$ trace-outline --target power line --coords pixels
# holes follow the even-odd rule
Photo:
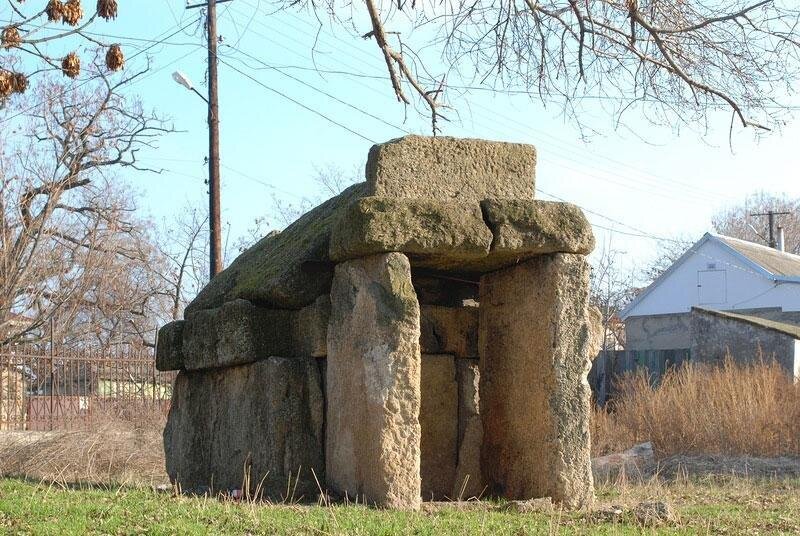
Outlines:
[[[399,126],[339,98],[305,81],[290,74],[286,73],[278,68],[269,65],[252,55],[230,45],[225,45],[229,48],[240,53],[253,60],[258,62],[267,68],[275,71],[282,75],[334,100],[339,103],[344,105],[364,115],[374,119],[388,126],[407,134],[412,134],[412,132],[404,128]]]
[[[327,121],[341,128],[342,128],[364,140],[374,144],[378,142],[343,124],[328,116],[323,113],[308,106],[278,90],[269,86],[221,58],[219,58],[219,61],[243,76],[264,88],[280,96],[302,108],[321,117]]]
[[[584,150],[583,154],[594,160],[605,160],[613,165],[626,168],[641,175],[634,178],[614,171],[609,172],[616,178],[612,179],[600,177],[593,173],[588,173],[582,170],[580,172],[623,187],[652,194],[656,190],[661,190],[665,195],[674,199],[686,200],[687,196],[695,196],[699,202],[705,203],[719,199],[719,192],[701,189],[692,184],[681,182],[672,178],[660,177],[650,172],[639,169],[629,164],[604,155],[597,154]],[[598,169],[596,163],[588,164],[586,156],[577,159],[574,153],[575,144],[555,137],[548,133],[531,127],[494,110],[490,110],[473,102],[472,106],[485,110],[487,115],[481,113],[476,114],[494,123],[500,118],[507,122],[520,125],[524,130],[511,128],[520,132],[526,137],[537,131],[544,135],[544,140],[539,140],[547,144],[557,144],[564,147],[564,153],[560,149],[554,149],[553,153],[569,161],[580,163],[594,170]],[[300,57],[305,57],[290,48],[257,32],[251,31],[257,36],[274,43]],[[643,182],[649,182],[647,191],[619,181],[626,180],[637,185]],[[330,47],[339,52],[336,56],[338,63],[342,63],[340,56],[354,57],[349,53],[335,47]],[[386,96],[386,92],[381,92],[363,84],[358,84],[372,91]],[[258,24],[263,27],[275,32],[281,33],[263,24]],[[333,37],[342,43],[348,43],[334,36]],[[383,77],[364,76],[370,78],[379,79]],[[474,120],[479,126],[484,126]],[[490,127],[486,130],[495,130]]]

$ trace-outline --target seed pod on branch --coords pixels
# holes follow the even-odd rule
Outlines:
[[[13,91],[17,93],[23,93],[27,90],[28,86],[28,80],[26,76],[22,73],[13,73],[12,78]]]
[[[0,34],[0,46],[3,48],[13,48],[18,46],[21,42],[21,37],[18,30],[16,26],[7,26]]]
[[[98,15],[106,20],[116,19],[118,12],[118,4],[117,0],[97,0],[97,11]]]
[[[61,20],[63,16],[64,12],[64,6],[60,0],[49,0],[49,1],[45,9],[49,22],[57,22]]]
[[[114,71],[120,71],[124,66],[125,60],[120,44],[112,44],[106,54],[106,65],[109,70]]]
[[[13,73],[7,72],[9,71],[0,70],[0,99],[6,98],[14,92]]]
[[[73,79],[79,76],[80,72],[80,59],[75,52],[70,52],[62,61],[62,71],[64,75]]]
[[[73,26],[77,26],[84,15],[80,0],[68,0],[63,7],[62,19],[64,23]]]

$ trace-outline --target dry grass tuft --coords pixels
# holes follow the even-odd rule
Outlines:
[[[652,387],[644,373],[633,374],[620,379],[621,391],[610,411],[595,409],[592,420],[593,456],[622,451],[644,441],[652,441],[657,458],[677,454],[719,454],[773,457],[778,456],[800,456],[800,385],[793,384],[784,369],[774,362],[749,365],[736,364],[730,360],[720,367],[687,366],[667,372],[658,387]]]
[[[98,418],[91,430],[43,432],[7,432],[0,434],[0,476],[23,478],[66,485],[79,483],[137,485],[159,485],[169,482],[165,472],[162,438],[165,418],[158,411],[148,414],[121,417],[117,415]]]

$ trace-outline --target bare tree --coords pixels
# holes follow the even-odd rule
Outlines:
[[[611,351],[625,347],[624,325],[619,317],[619,312],[633,299],[635,286],[633,282],[634,276],[632,271],[623,271],[619,265],[620,256],[625,254],[613,248],[609,242],[603,245],[599,256],[593,264],[591,276],[591,301],[601,311],[603,330],[602,344],[601,351]]]
[[[81,58],[75,50],[63,56],[53,57],[47,52],[47,46],[54,42],[66,42],[68,38],[97,45],[104,50],[106,68],[116,72],[124,67],[124,56],[120,45],[104,43],[86,31],[99,18],[107,20],[115,19],[118,14],[118,0],[97,0],[94,11],[85,12],[81,0],[38,0],[25,3],[19,0],[5,0],[5,8],[0,8],[0,19],[5,26],[0,26],[0,48],[17,52],[16,56],[0,55],[0,102],[13,94],[25,93],[31,75],[51,70],[59,70],[68,78],[77,78],[81,73]],[[19,57],[32,57],[38,60],[39,67],[31,73],[21,73]],[[47,23],[62,23],[66,28],[62,31],[48,33]]]
[[[169,300],[168,320],[180,319],[186,306],[208,282],[209,266],[208,247],[209,243],[208,218],[207,213],[202,209],[188,205],[173,219],[166,221],[159,248],[160,253],[167,264],[167,269],[158,274]]]
[[[444,92],[463,83],[507,90],[519,89],[545,102],[558,101],[573,118],[579,114],[579,99],[585,97],[612,104],[611,110],[620,121],[631,108],[638,108],[657,124],[693,123],[706,118],[709,110],[721,108],[729,110],[733,120],[746,127],[769,129],[779,124],[787,109],[782,98],[792,93],[792,86],[798,77],[800,11],[795,3],[770,0],[720,0],[712,3],[699,0],[513,0],[506,2],[474,0],[421,1],[365,0],[364,4],[337,1],[279,0],[284,7],[310,10],[321,20],[327,17],[347,31],[373,41],[383,58],[393,92],[399,101],[409,105],[412,94],[429,110],[435,134],[445,106]]]
[[[775,195],[764,192],[760,192],[749,196],[742,204],[721,211],[714,216],[712,220],[713,227],[718,233],[729,236],[767,245],[769,232],[767,218],[752,214],[763,214],[769,211],[784,212],[789,213],[776,216],[777,224],[784,228],[786,240],[785,247],[786,251],[800,255],[800,199],[790,198],[784,195]]]
[[[162,293],[152,274],[161,268],[145,224],[134,217],[135,206],[110,174],[119,168],[140,169],[135,156],[140,147],[151,146],[157,137],[169,130],[158,116],[144,112],[139,103],[119,96],[120,89],[143,73],[137,73],[113,83],[101,74],[93,87],[69,90],[54,82],[39,83],[35,97],[39,105],[27,113],[23,136],[3,137],[0,163],[0,345],[21,339],[43,338],[47,323],[56,322],[60,337],[73,344],[109,344],[133,338],[145,344],[153,344],[154,312]]]

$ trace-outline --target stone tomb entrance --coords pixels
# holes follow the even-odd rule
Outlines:
[[[585,379],[596,347],[594,317],[588,303],[588,268],[584,257],[594,247],[590,227],[577,206],[533,200],[535,151],[529,146],[471,140],[411,136],[372,147],[367,166],[367,182],[352,187],[303,216],[283,232],[266,237],[234,261],[205,288],[185,312],[185,320],[171,323],[159,331],[157,363],[160,370],[180,370],[164,437],[168,474],[186,490],[221,491],[240,487],[269,498],[315,498],[321,490],[384,507],[417,508],[421,500],[498,496],[520,499],[548,496],[572,508],[590,503],[593,496],[589,454],[589,389]]]

